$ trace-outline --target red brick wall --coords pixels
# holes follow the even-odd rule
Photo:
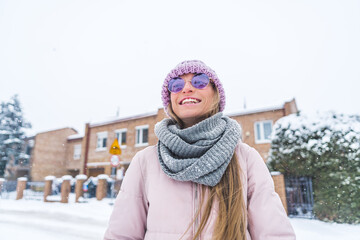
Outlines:
[[[148,146],[154,145],[158,142],[154,132],[154,127],[157,120],[157,115],[153,115],[142,118],[133,119],[126,121],[118,122],[105,125],[101,126],[91,127],[89,141],[89,147],[87,163],[104,163],[104,166],[86,166],[89,168],[95,168],[100,167],[105,169],[105,174],[111,175],[111,167],[112,166],[108,165],[111,155],[109,152],[110,147],[116,137],[115,130],[127,128],[126,147],[122,148],[122,152],[120,158],[122,161],[129,162],[138,151],[143,149],[147,146],[139,147],[135,146],[136,136],[136,127],[143,125],[149,125],[148,132]],[[101,132],[107,132],[107,141],[106,150],[100,151],[96,150],[97,140],[97,133]]]
[[[80,144],[81,146],[81,148],[83,148],[82,143],[82,138],[77,138],[79,139],[75,139],[69,140],[67,141],[66,154],[66,168],[68,171],[69,175],[73,175],[76,172],[80,172],[80,171],[82,168],[82,160],[83,156],[82,155],[82,150],[81,153],[80,159],[74,159],[74,146]]]
[[[59,177],[63,176],[67,173],[66,168],[66,157],[67,137],[77,133],[74,129],[70,128],[64,128],[62,129],[56,130],[40,133],[35,136],[35,145],[33,151],[31,170],[31,175],[32,181],[43,181],[45,176],[52,175]]]
[[[287,213],[287,206],[286,197],[285,184],[284,175],[280,174],[273,174],[272,176],[273,182],[274,180],[275,190],[276,192],[279,196],[284,207]]]
[[[269,111],[243,115],[235,116],[230,116],[235,120],[241,125],[242,129],[242,138],[243,142],[253,147],[258,151],[265,161],[267,160],[268,154],[270,147],[270,143],[263,143],[259,144],[255,143],[255,130],[254,132],[255,127],[254,126],[255,122],[261,121],[270,120],[272,121],[272,125],[274,125],[277,120],[284,116],[284,111],[282,110],[277,110],[273,111]]]

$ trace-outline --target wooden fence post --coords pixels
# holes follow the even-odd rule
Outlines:
[[[108,175],[104,174],[99,174],[97,178],[98,178],[98,183],[96,189],[96,196],[97,200],[101,200],[106,197],[107,193],[107,179],[109,178]]]
[[[79,198],[83,196],[83,185],[84,183],[87,178],[87,176],[83,174],[79,174],[81,175],[77,175],[76,178],[75,192],[76,196],[75,198],[75,202],[79,202]]]
[[[71,190],[71,186],[70,181],[72,178],[70,175],[66,175],[62,177],[63,183],[62,181],[61,190],[61,203],[68,203],[69,199],[69,195]]]
[[[50,202],[46,198],[52,194],[52,186],[54,179],[55,181],[55,176],[46,176],[45,179],[44,196],[44,202]]]
[[[279,196],[286,212],[287,213],[288,213],[287,206],[286,195],[285,186],[285,182],[284,175],[279,172],[271,172],[272,178],[274,182],[275,190],[275,191]]]
[[[16,187],[17,193],[16,200],[22,199],[23,197],[23,192],[26,188],[27,178],[25,177],[21,177],[17,179],[17,189]]]

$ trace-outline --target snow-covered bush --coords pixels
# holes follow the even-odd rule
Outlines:
[[[284,173],[285,175],[298,176],[309,176],[313,179],[314,201],[315,199],[314,212],[317,217],[322,220],[348,223],[360,223],[360,116],[353,116],[326,112],[328,113],[318,114],[314,116],[292,115],[280,119],[274,126],[271,145],[270,156],[268,163],[270,169]]]

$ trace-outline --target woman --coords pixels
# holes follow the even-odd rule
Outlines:
[[[148,240],[197,239],[235,240],[240,239],[296,239],[279,197],[275,192],[272,179],[266,166],[257,151],[240,141],[241,131],[237,122],[223,115],[225,104],[225,95],[222,85],[214,71],[199,60],[181,62],[168,74],[163,85],[162,96],[164,107],[171,119],[165,119],[155,125],[155,132],[159,140],[158,144],[147,148],[137,153],[133,159],[124,179],[120,192],[117,197],[112,215],[104,239],[144,239]]]

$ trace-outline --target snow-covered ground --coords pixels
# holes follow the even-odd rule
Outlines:
[[[59,240],[67,239],[68,240],[97,240],[102,239],[113,205],[113,200],[109,199],[105,199],[99,202],[95,199],[91,199],[86,203],[74,203],[74,195],[71,193],[69,204],[53,203],[45,203],[39,200],[26,200],[0,199],[0,240],[40,240],[44,239]],[[299,219],[290,218],[290,220],[295,230],[298,240],[360,240],[360,225],[336,224],[322,222],[317,220]]]

